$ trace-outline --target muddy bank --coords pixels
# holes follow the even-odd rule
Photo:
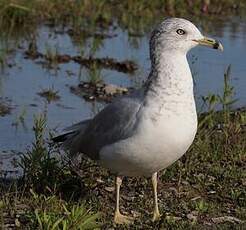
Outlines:
[[[132,61],[128,60],[122,61],[118,61],[115,59],[106,57],[104,58],[96,58],[92,57],[86,58],[79,56],[73,56],[66,54],[63,55],[57,54],[51,57],[45,54],[43,54],[35,50],[27,50],[25,53],[25,58],[32,59],[32,60],[41,59],[45,60],[49,63],[61,64],[68,63],[72,61],[88,68],[101,68],[112,69],[120,72],[132,74],[138,69],[138,67],[136,63]]]
[[[100,82],[101,83],[83,82],[79,82],[81,83],[77,86],[71,86],[70,88],[71,92],[83,98],[88,101],[93,101],[97,100],[98,101],[111,102],[113,98],[128,93],[129,89],[111,84],[107,84]]]
[[[12,101],[7,98],[4,98],[0,97],[0,117],[6,116],[7,115],[11,113],[11,111],[13,108],[10,104],[11,102]]]

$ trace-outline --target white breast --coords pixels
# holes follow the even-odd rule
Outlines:
[[[151,121],[153,120],[145,120],[145,124],[141,124],[137,134],[130,138],[105,147],[100,151],[100,161],[102,165],[119,174],[131,176],[140,176],[142,175],[149,176],[153,173],[167,167],[181,157],[187,150],[191,144],[195,136],[197,124],[196,119],[191,119],[191,116],[174,116],[170,118],[164,117],[156,122]]]

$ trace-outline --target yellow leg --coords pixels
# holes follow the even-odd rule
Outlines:
[[[120,191],[120,187],[122,183],[122,178],[118,176],[116,178],[116,205],[114,218],[114,222],[118,224],[129,224],[133,222],[133,218],[131,217],[125,216],[120,213],[119,208],[119,203]]]
[[[153,194],[154,192],[154,208],[152,221],[155,221],[160,219],[160,215],[158,205],[157,190],[157,172],[155,172],[152,176]]]

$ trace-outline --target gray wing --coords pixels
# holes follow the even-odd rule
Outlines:
[[[107,145],[127,138],[131,136],[137,123],[137,115],[141,107],[141,101],[139,97],[125,97],[115,101],[111,104],[107,106],[101,111],[91,120],[87,123],[86,128],[72,138],[69,143],[69,149],[72,155],[78,153],[83,153],[87,155],[93,159],[98,159],[99,152],[101,148]]]

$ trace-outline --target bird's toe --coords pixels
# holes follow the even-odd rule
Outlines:
[[[154,211],[152,221],[154,222],[160,220],[161,216],[159,212],[160,211]]]
[[[126,225],[130,224],[134,222],[134,218],[132,217],[127,216],[123,215],[120,213],[116,213],[114,217],[114,222],[117,224],[126,224]]]

